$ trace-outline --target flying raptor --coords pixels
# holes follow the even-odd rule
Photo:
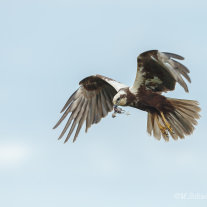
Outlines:
[[[174,90],[177,82],[184,88],[185,92],[188,92],[188,88],[183,78],[183,77],[190,83],[189,70],[183,65],[174,59],[182,60],[185,59],[181,56],[176,54],[164,52],[160,52],[157,50],[151,50],[140,54],[137,58],[137,71],[135,80],[133,85],[130,87],[105,76],[99,75],[95,75],[87,77],[80,81],[80,86],[71,96],[66,103],[61,111],[63,115],[54,127],[54,128],[58,127],[63,120],[70,114],[67,122],[62,132],[58,138],[61,139],[70,126],[70,129],[64,142],[67,142],[75,128],[77,125],[77,127],[73,141],[75,141],[84,122],[86,123],[86,131],[94,124],[99,123],[102,118],[106,117],[108,113],[114,109],[115,113],[121,113],[119,106],[130,106],[147,112],[148,116],[147,125],[147,132],[159,140],[163,137],[167,142],[169,139],[169,135],[176,140],[192,133],[199,117],[200,106],[198,102],[193,100],[188,100],[169,98],[162,95],[160,93]]]

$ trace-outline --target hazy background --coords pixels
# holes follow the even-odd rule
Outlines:
[[[176,0],[172,1],[160,0],[153,1],[145,0],[114,1],[108,0],[100,1],[90,0],[86,1],[52,0],[0,0],[0,154],[0,206],[9,207],[45,207],[68,206],[79,207],[88,206],[92,207],[165,206],[169,207],[180,206],[196,206],[203,207],[207,205],[207,137],[206,133],[207,121],[206,115],[207,111],[206,79],[207,75],[207,1]],[[183,63],[191,70],[190,75],[193,83],[189,85],[190,93],[186,94],[180,86],[176,86],[176,91],[167,95],[173,97],[199,100],[202,108],[201,118],[193,135],[178,141],[170,140],[169,144],[162,140],[158,141],[146,134],[146,126],[147,114],[141,111],[128,108],[132,116],[119,116],[115,119],[111,119],[111,114],[97,125],[90,128],[86,135],[83,129],[74,145],[70,139],[67,144],[63,144],[63,140],[57,141],[63,125],[55,131],[51,129],[60,116],[59,112],[69,96],[77,89],[78,83],[82,78],[96,73],[108,76],[129,85],[133,83],[136,72],[136,58],[139,53],[152,49],[177,53],[187,58]],[[190,196],[194,194],[206,196],[206,199],[179,199],[180,194]]]

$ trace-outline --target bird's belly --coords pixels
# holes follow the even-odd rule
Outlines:
[[[138,102],[134,102],[130,105],[133,107],[143,111],[152,112],[157,111],[154,107],[146,104],[140,101],[136,101]]]

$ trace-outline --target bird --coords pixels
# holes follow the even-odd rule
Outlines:
[[[163,92],[174,91],[176,83],[180,84],[186,92],[189,92],[188,87],[184,79],[191,83],[191,80],[189,76],[189,69],[179,62],[185,59],[181,56],[173,53],[165,52],[161,52],[158,50],[152,50],[141,53],[137,58],[137,70],[135,80],[132,86],[128,86],[105,76],[101,75],[93,75],[85,78],[79,82],[80,87],[71,95],[64,106],[61,111],[62,115],[57,124],[53,127],[54,129],[58,127],[67,116],[68,118],[66,124],[58,139],[61,139],[68,130],[64,143],[68,141],[76,126],[77,128],[73,140],[75,142],[84,123],[85,123],[85,133],[94,124],[98,123],[110,112],[114,109],[115,112],[121,113],[118,107],[127,106],[135,108],[147,112],[147,131],[149,135],[153,135],[156,139],[160,140],[162,137],[165,141],[169,141],[169,137],[171,137],[175,140],[182,139],[186,136],[192,134],[199,118],[200,118],[200,111],[199,102],[194,100],[175,99],[162,95]]]

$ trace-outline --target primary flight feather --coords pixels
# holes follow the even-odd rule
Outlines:
[[[96,75],[90,76],[80,81],[80,87],[70,97],[61,111],[63,115],[54,127],[54,128],[58,127],[63,120],[70,114],[67,122],[62,132],[59,137],[60,140],[69,128],[65,141],[66,143],[77,126],[73,141],[75,141],[84,122],[86,123],[86,132],[91,125],[97,123],[110,112],[113,110],[113,106],[117,111],[117,106],[129,106],[148,112],[147,129],[148,133],[158,139],[162,137],[167,141],[169,140],[169,133],[173,139],[184,138],[185,135],[190,135],[193,131],[199,117],[200,108],[197,101],[168,98],[161,95],[161,93],[174,90],[177,82],[188,92],[188,88],[183,78],[190,82],[189,71],[186,67],[174,59],[183,60],[184,58],[176,54],[164,52],[160,52],[157,50],[152,50],[140,54],[137,59],[137,74],[133,85],[129,87],[110,78],[100,75]]]

